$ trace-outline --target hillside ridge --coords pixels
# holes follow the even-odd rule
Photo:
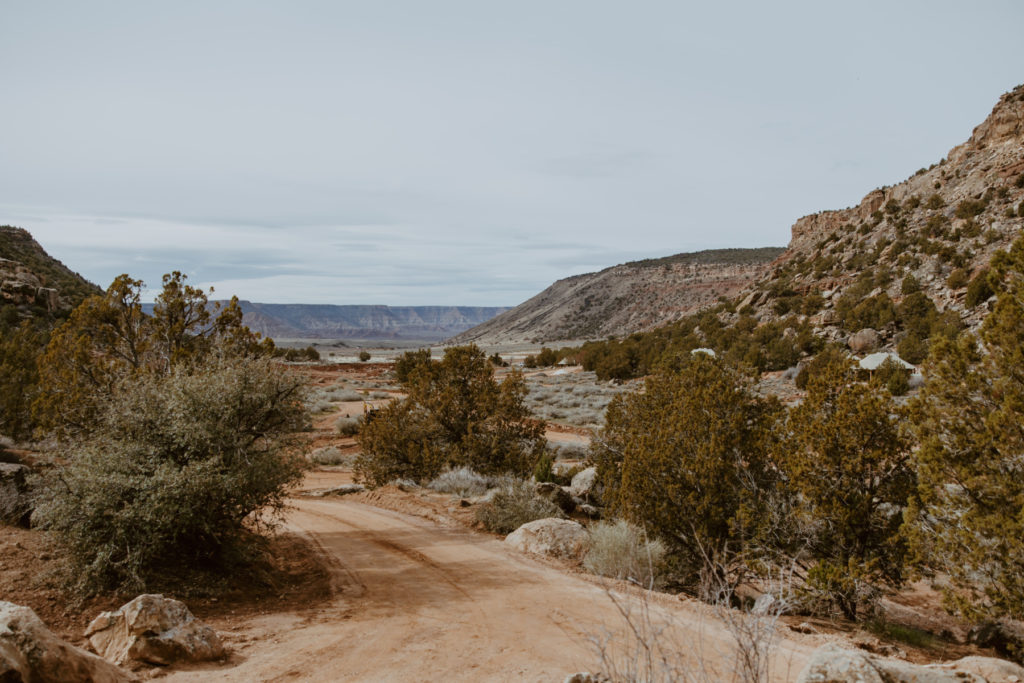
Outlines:
[[[451,339],[451,343],[545,342],[559,340],[599,338],[629,334],[668,322],[715,304],[719,298],[733,296],[766,272],[768,265],[785,251],[780,246],[752,249],[715,249],[623,263],[596,272],[576,275],[561,279],[525,302],[485,323]]]

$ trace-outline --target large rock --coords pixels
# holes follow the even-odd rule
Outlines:
[[[0,523],[28,526],[32,510],[32,501],[27,479],[30,469],[24,465],[0,462]]]
[[[589,542],[589,534],[583,526],[573,521],[554,518],[533,521],[523,525],[507,536],[505,542],[520,551],[564,559],[581,560]]]
[[[594,492],[597,482],[597,472],[596,467],[589,467],[579,472],[573,476],[569,489],[570,494],[575,497],[589,499]]]
[[[106,659],[121,664],[131,661],[136,661],[159,665],[167,665],[177,661],[201,661],[221,659],[226,654],[220,639],[214,631],[197,620],[182,602],[159,595],[145,594],[139,596],[115,611],[101,613],[89,626],[85,634],[93,648]]]
[[[133,676],[97,656],[65,642],[52,633],[30,608],[7,602],[0,601],[0,683],[119,683],[136,680]]]
[[[919,665],[896,659],[872,656],[862,651],[846,649],[834,643],[830,643],[819,648],[813,652],[809,661],[796,679],[798,683],[1017,683],[1024,680],[1024,668],[1004,660],[982,657],[969,657],[948,663],[933,665]]]
[[[878,346],[880,342],[880,338],[878,332],[870,328],[865,328],[850,336],[848,343],[850,350],[854,353],[860,355],[874,351]]]
[[[575,511],[577,505],[572,495],[564,488],[552,482],[540,482],[535,485],[538,495],[547,499],[556,504],[565,514],[570,514]]]

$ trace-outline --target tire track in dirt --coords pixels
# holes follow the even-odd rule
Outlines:
[[[286,526],[308,537],[328,561],[339,591],[329,605],[295,605],[295,612],[211,621],[213,627],[227,634],[233,657],[225,664],[210,664],[168,673],[167,681],[555,681],[573,672],[598,667],[587,638],[607,633],[624,634],[628,628],[603,586],[553,565],[516,554],[494,537],[461,528],[445,528],[422,519],[344,499],[295,499]],[[704,652],[712,669],[725,668],[733,640],[699,606],[662,595],[642,604],[652,615],[672,621],[671,632],[685,657]],[[786,658],[776,680],[788,680],[815,644],[804,639],[782,643]],[[637,605],[637,590],[616,594],[622,604]]]

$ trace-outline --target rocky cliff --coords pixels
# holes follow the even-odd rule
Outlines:
[[[26,230],[10,226],[0,226],[0,305],[16,307],[26,315],[34,311],[48,314],[70,309],[78,305],[85,297],[100,292],[99,288],[86,280],[49,255],[31,236]]]
[[[950,150],[945,158],[896,185],[873,190],[855,207],[818,213],[798,219],[793,226],[791,242],[766,279],[751,286],[740,307],[749,305],[763,321],[788,312],[797,298],[812,295],[812,305],[802,307],[819,329],[834,339],[856,331],[841,309],[852,299],[876,299],[884,295],[897,305],[909,294],[903,283],[909,275],[941,312],[958,317],[968,328],[977,326],[987,311],[984,297],[970,295],[971,282],[981,277],[995,250],[1006,248],[1024,227],[1024,85],[1002,96],[987,119],[975,128],[968,141]]]
[[[629,334],[673,321],[715,303],[722,297],[729,298],[765,276],[770,262],[782,253],[783,248],[712,250],[617,265],[598,272],[579,275],[560,280],[536,296],[487,322],[452,338],[452,343],[469,343],[538,342],[586,339]]]

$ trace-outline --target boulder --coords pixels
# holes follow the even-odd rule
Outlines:
[[[591,496],[597,483],[597,472],[596,467],[588,467],[574,475],[569,486],[569,492],[572,496],[585,499]]]
[[[857,355],[861,355],[875,350],[878,346],[880,342],[880,336],[876,330],[869,328],[865,328],[850,336],[848,343],[850,350]]]
[[[25,465],[0,462],[0,523],[19,525],[28,527],[31,514],[33,507],[27,478],[31,470]]]
[[[101,658],[65,642],[52,633],[30,608],[7,602],[0,601],[0,681],[12,683],[44,682],[119,683],[136,680],[133,676]]]
[[[572,513],[576,508],[576,503],[572,495],[564,488],[552,482],[540,482],[536,484],[537,494],[555,503],[561,510],[567,514]]]
[[[896,659],[873,656],[863,651],[847,649],[832,642],[815,650],[807,664],[797,677],[797,683],[1013,683],[1024,681],[1024,668],[1005,660],[983,657],[969,657],[948,663],[932,665],[919,665]]]
[[[505,542],[519,551],[564,559],[581,560],[589,543],[589,534],[583,526],[573,521],[554,518],[547,518],[524,524],[506,537]]]
[[[225,657],[225,649],[218,635],[209,627],[199,622],[182,602],[159,595],[145,594],[139,596],[115,611],[102,613],[91,622],[85,634],[95,651],[106,659],[119,664],[135,661],[158,665],[167,665],[177,661],[203,661],[219,659]]]

